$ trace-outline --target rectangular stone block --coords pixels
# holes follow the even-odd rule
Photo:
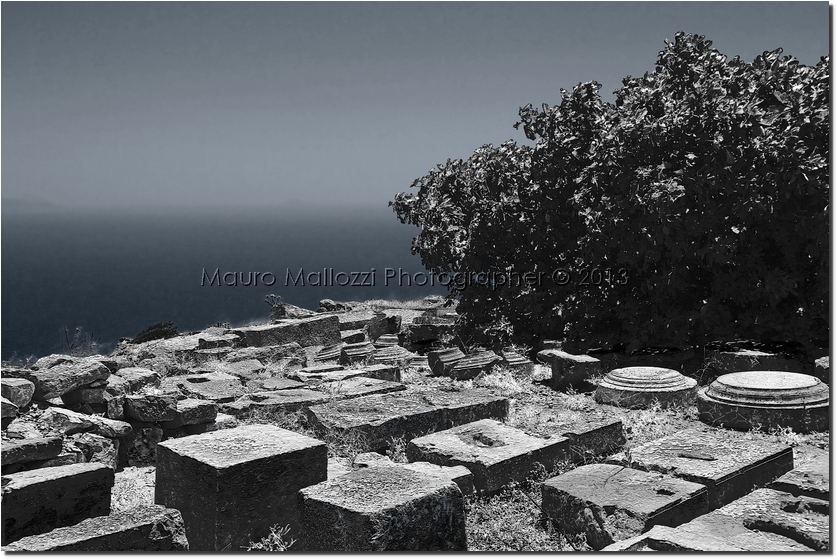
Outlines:
[[[220,410],[225,413],[240,418],[246,417],[257,411],[270,412],[292,412],[308,406],[327,402],[333,398],[331,395],[323,392],[306,389],[288,389],[288,390],[254,393],[247,395],[241,399],[230,403],[220,403]]]
[[[491,419],[487,419],[463,425],[414,439],[408,443],[406,454],[410,462],[423,461],[445,466],[463,466],[473,473],[475,489],[479,494],[495,493],[508,483],[524,481],[533,469],[536,463],[540,463],[549,472],[567,458],[569,439],[558,436],[546,439],[531,436],[521,431]]]
[[[326,383],[322,383],[316,386],[316,390],[326,393],[336,398],[351,398],[369,395],[391,393],[405,390],[406,386],[400,383],[364,377],[355,377],[345,380]]]
[[[245,340],[248,347],[257,347],[279,345],[294,342],[298,343],[301,347],[314,346],[328,346],[337,344],[341,342],[339,323],[337,316],[320,316],[304,319],[284,320],[280,323],[243,327],[235,329],[231,332],[240,336]]]
[[[4,466],[17,463],[23,463],[33,461],[50,459],[60,454],[62,450],[62,437],[51,437],[49,438],[42,438],[24,439],[16,441],[3,441],[0,451],[0,465]]]
[[[326,405],[309,406],[306,411],[309,422],[316,430],[342,432],[353,431],[365,438],[370,449],[379,449],[387,446],[393,439],[402,438],[406,440],[466,423],[487,418],[503,419],[508,415],[509,399],[496,396],[487,390],[473,389],[458,392],[428,391],[390,394],[349,399]]]
[[[449,349],[437,350],[428,352],[427,357],[428,361],[428,365],[434,376],[448,376],[452,368],[461,360],[465,358],[465,354],[458,348],[447,348]]]
[[[327,479],[327,449],[325,443],[300,434],[268,425],[255,424],[162,442],[157,447],[155,502],[180,511],[183,516],[191,551],[239,551],[269,534],[270,526],[291,526],[290,538],[300,539],[300,528],[297,491]]]
[[[302,550],[315,551],[411,551],[466,550],[465,513],[462,493],[453,481],[396,467],[369,467],[301,490],[299,499],[303,531]]]
[[[104,552],[140,551],[144,552],[185,551],[189,549],[180,512],[157,505],[142,505],[112,515],[87,519],[75,525],[55,529],[47,533],[23,538],[5,547],[4,551],[39,552],[66,551]]]
[[[582,466],[544,482],[542,489],[542,508],[545,514],[555,519],[567,534],[585,533],[588,544],[596,551],[615,542],[641,534],[656,525],[676,526],[708,512],[707,490],[703,485],[668,476],[615,465],[594,464]]]
[[[465,497],[475,494],[474,476],[465,466],[445,466],[422,461],[407,463],[396,463],[386,456],[373,452],[358,454],[352,462],[351,467],[360,468],[366,468],[374,466],[403,468],[428,475],[440,477],[455,482]],[[336,476],[349,473],[352,469],[348,467],[348,471],[340,474],[336,472]]]
[[[641,470],[661,472],[705,485],[708,490],[710,509],[716,509],[748,493],[757,487],[764,486],[793,468],[793,456],[791,448],[783,444],[745,438],[738,432],[705,428],[690,428],[631,449],[631,466]],[[621,464],[626,460],[623,454],[610,457],[607,462]]]
[[[161,384],[161,390],[166,391],[177,390],[181,394],[191,398],[214,401],[220,403],[233,401],[246,394],[241,380],[234,376],[225,373],[215,372],[207,372],[187,375],[167,377]]]
[[[596,358],[586,355],[574,355],[555,348],[538,352],[538,358],[550,364],[552,373],[551,386],[556,389],[578,385],[585,382],[590,378],[601,373],[601,362]]]
[[[184,399],[176,402],[176,412],[172,420],[161,423],[161,427],[165,429],[172,429],[187,425],[195,425],[214,421],[218,412],[218,406],[215,402],[197,399]]]
[[[829,501],[830,497],[830,460],[828,451],[816,452],[813,456],[808,457],[805,462],[795,459],[795,463],[804,462],[793,469],[776,479],[769,487],[797,496],[806,496]]]
[[[12,403],[19,408],[24,407],[30,403],[34,394],[35,388],[34,383],[28,380],[20,378],[4,377],[0,379],[0,396],[7,399]]]
[[[2,545],[28,536],[47,532],[56,528],[75,524],[89,517],[107,515],[110,509],[111,489],[114,483],[114,471],[107,466],[97,463],[84,463],[44,468],[2,476]]]

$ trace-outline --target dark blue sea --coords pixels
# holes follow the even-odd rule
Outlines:
[[[82,332],[98,339],[102,354],[111,351],[120,337],[133,337],[154,323],[171,320],[180,332],[196,331],[223,321],[235,326],[267,320],[270,310],[264,296],[275,293],[288,303],[315,311],[320,300],[355,301],[377,298],[405,300],[446,293],[445,287],[409,284],[406,278],[386,278],[401,269],[422,281],[429,280],[418,256],[411,255],[410,244],[419,229],[401,224],[386,203],[376,207],[319,208],[311,206],[251,209],[221,209],[65,210],[32,211],[4,205],[2,215],[2,359],[37,357],[61,350],[64,329],[82,328]]]

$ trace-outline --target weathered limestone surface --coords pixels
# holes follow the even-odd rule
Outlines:
[[[523,375],[530,375],[533,373],[535,364],[522,355],[517,352],[513,349],[505,349],[502,351],[503,365]]]
[[[254,392],[268,392],[291,389],[299,389],[305,387],[305,383],[288,378],[282,377],[273,377],[271,378],[263,379],[251,381],[247,383],[247,387]]]
[[[366,468],[374,466],[389,466],[403,468],[431,476],[435,476],[454,481],[460,489],[464,496],[469,496],[475,494],[474,475],[465,466],[445,466],[422,461],[407,463],[397,463],[385,456],[374,452],[358,454],[352,463],[353,468]]]
[[[398,345],[399,339],[397,334],[383,334],[377,338],[375,338],[373,343],[376,348],[383,348],[390,347]]]
[[[350,399],[324,405],[309,406],[306,410],[309,422],[316,430],[344,432],[354,431],[364,438],[371,449],[385,448],[392,439],[403,437],[407,440],[443,429],[486,418],[505,419],[509,410],[509,399],[496,396],[489,391],[480,389],[474,389],[453,393],[430,391],[391,394]]]
[[[771,533],[749,530],[741,524],[730,519],[710,513],[674,528],[661,525],[656,525],[649,531],[638,536],[617,542],[602,549],[603,552],[639,551],[685,551],[708,552],[799,552],[813,550],[790,539]]]
[[[448,376],[454,379],[461,380],[473,379],[482,373],[488,373],[496,365],[502,363],[502,358],[491,351],[484,351],[466,356],[455,363],[448,372]]]
[[[449,348],[440,350],[428,352],[427,356],[428,360],[428,364],[434,376],[448,376],[452,368],[461,360],[465,358],[465,354],[458,348]]]
[[[305,389],[289,389],[277,391],[253,393],[233,402],[220,404],[220,410],[237,418],[245,417],[258,410],[269,412],[292,412],[308,406],[328,402],[332,397],[324,392]]]
[[[177,390],[185,396],[198,399],[214,401],[218,403],[230,402],[244,395],[244,388],[240,380],[234,376],[223,373],[201,373],[189,375],[172,376],[165,379],[161,386],[162,391]]]
[[[389,381],[364,377],[354,377],[349,379],[333,382],[322,383],[316,386],[317,390],[339,398],[351,398],[377,394],[392,393],[406,390],[406,386],[402,384]]]
[[[186,425],[179,429],[184,432],[184,435],[195,435],[223,429],[231,429],[239,426],[238,420],[233,416],[222,413],[218,413],[212,422],[190,425]]]
[[[568,450],[568,458],[575,463],[588,462],[594,458],[607,454],[621,447],[626,441],[621,420],[613,418],[606,419],[597,414],[592,417],[585,415],[578,415],[572,421],[565,423],[557,423],[555,427],[560,434],[569,439]]]
[[[345,370],[344,366],[337,364],[324,364],[320,365],[302,368],[296,373],[313,374],[319,374],[336,371]]]
[[[356,369],[344,369],[320,371],[310,371],[315,368],[306,368],[310,370],[308,371],[301,370],[290,375],[293,379],[297,379],[307,384],[313,384],[325,382],[330,382],[346,380],[356,377],[365,377],[397,382],[401,382],[400,368],[383,364],[376,364]]]
[[[214,421],[218,412],[218,405],[211,401],[196,399],[184,399],[176,402],[176,411],[173,419],[162,423],[161,428],[170,429],[178,428],[185,425],[192,425],[211,422]]]
[[[725,516],[739,521],[745,528],[780,534],[790,538],[805,546],[817,550],[829,550],[829,502],[803,496],[796,497],[773,489],[761,488],[713,512],[714,515]]]
[[[631,468],[657,472],[699,483],[707,487],[710,509],[716,509],[743,496],[756,487],[764,486],[793,468],[793,457],[792,448],[783,444],[744,438],[737,432],[696,428],[690,428],[631,449]],[[625,458],[621,454],[608,458],[611,463],[625,463]]]
[[[4,377],[0,379],[0,396],[7,399],[17,407],[22,408],[26,406],[31,402],[35,389],[34,383],[28,380],[19,378]]]
[[[347,344],[342,342],[341,343],[327,346],[316,353],[315,357],[315,361],[327,361],[336,360],[340,358],[343,347]]]
[[[327,479],[327,450],[324,442],[272,426],[255,424],[167,441],[158,444],[155,496],[155,502],[180,511],[184,519],[190,550],[213,551],[237,551],[269,534],[270,527],[277,524],[291,527],[290,538],[300,539],[300,528],[297,491]]]
[[[224,365],[225,373],[227,373],[242,380],[252,380],[259,379],[264,377],[265,367],[259,360],[253,359],[245,359],[231,363],[227,363]]]
[[[701,420],[709,424],[744,430],[754,429],[787,428],[803,433],[829,430],[829,387],[813,376],[791,372],[775,371],[744,371],[722,375],[707,387],[699,390],[697,404]]]
[[[114,483],[114,471],[108,467],[98,463],[83,463],[71,465],[38,469],[2,476],[2,483],[2,541],[3,545],[27,536],[48,532],[55,528],[75,524],[89,517],[107,515],[110,509],[111,489]]]
[[[142,505],[112,515],[87,519],[75,525],[55,529],[47,533],[23,538],[5,547],[5,551],[49,552],[54,551],[114,552],[119,551],[159,552],[164,551],[185,551],[189,549],[180,512],[157,505]]]
[[[521,431],[491,419],[486,419],[416,438],[409,442],[406,451],[409,462],[423,461],[445,466],[464,466],[473,473],[475,489],[480,493],[494,493],[510,482],[519,482],[525,480],[537,461],[542,464],[548,472],[554,469],[558,463],[567,458],[569,439],[558,436],[547,439],[530,436]]]
[[[542,489],[542,510],[559,523],[568,534],[585,533],[589,545],[597,551],[617,541],[636,536],[656,525],[676,526],[709,511],[706,488],[702,485],[656,473],[651,473],[614,465],[595,464],[582,466],[544,482]]]
[[[284,344],[258,347],[247,347],[234,350],[225,356],[224,361],[230,363],[254,359],[266,364],[272,363],[280,360],[284,358],[292,358],[305,359],[305,354],[300,345],[294,342]]]
[[[0,418],[2,418],[2,428],[5,429],[11,421],[17,417],[19,408],[16,405],[4,397],[0,397]]]
[[[174,393],[164,394],[126,395],[124,403],[125,409],[125,416],[133,420],[137,420],[147,422],[164,422],[173,420],[177,413],[177,397]]]
[[[127,392],[138,392],[147,387],[152,387],[160,385],[160,376],[154,371],[150,369],[137,367],[130,367],[117,370],[115,375],[125,381],[128,386]]]
[[[67,435],[83,432],[92,432],[105,437],[114,438],[123,437],[131,433],[132,428],[130,424],[123,421],[110,419],[95,415],[88,415],[57,407],[50,407],[41,415],[40,422],[54,431],[59,431]]]
[[[663,368],[639,366],[611,370],[599,384],[594,395],[597,402],[628,408],[643,408],[651,406],[653,402],[657,402],[664,406],[675,404],[689,404],[695,397],[697,383],[695,379],[689,378],[674,370]]]
[[[797,465],[794,469],[781,476],[770,485],[771,488],[797,496],[805,496],[830,501],[830,476],[829,472],[830,460],[828,452],[820,452],[806,463]]]
[[[463,496],[456,484],[449,480],[396,467],[370,467],[300,490],[300,505],[304,538],[301,544],[301,550],[334,551],[409,551],[466,550],[465,516]]]
[[[302,319],[286,320],[279,323],[238,328],[231,331],[244,339],[247,347],[275,346],[295,342],[302,346],[333,345],[341,342],[338,317],[331,315]]]
[[[72,435],[70,439],[77,448],[82,451],[85,462],[99,463],[107,466],[117,472],[119,465],[119,449],[120,441],[117,439],[107,438],[94,434],[86,433]]]
[[[408,362],[413,359],[416,355],[401,347],[396,345],[377,349],[370,355],[369,360],[370,364],[396,364],[404,362]]]
[[[366,339],[366,332],[363,330],[341,330],[341,341],[348,344],[363,343]]]
[[[33,461],[50,459],[60,454],[62,450],[62,437],[44,438],[24,439],[16,441],[4,441],[0,447],[0,455],[2,459],[0,462],[3,466],[18,463],[23,463]]]
[[[551,366],[552,375],[551,386],[556,389],[560,389],[581,384],[601,372],[601,364],[599,360],[591,356],[570,354],[559,349],[544,349],[537,354],[538,358]]]

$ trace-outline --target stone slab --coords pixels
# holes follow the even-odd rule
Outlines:
[[[182,512],[191,551],[237,551],[269,534],[271,525],[291,526],[290,538],[300,539],[300,528],[297,491],[327,479],[327,451],[325,443],[300,434],[268,425],[253,424],[236,428],[166,441],[158,444],[155,495],[155,502]]]
[[[177,413],[177,396],[174,394],[148,394],[144,395],[125,395],[124,408],[125,416],[130,419],[146,422],[164,422],[173,420]]]
[[[366,334],[364,330],[341,330],[341,341],[348,344],[352,344],[364,342],[366,339]]]
[[[359,468],[367,468],[373,466],[389,466],[403,468],[424,474],[451,480],[457,484],[464,496],[475,495],[474,476],[465,466],[445,466],[422,461],[407,463],[397,463],[385,456],[374,452],[358,454],[352,462],[352,467]]]
[[[594,464],[585,465],[545,481],[542,487],[542,508],[544,513],[556,521],[566,534],[585,533],[588,544],[596,551],[615,542],[641,534],[656,525],[676,526],[708,512],[707,490],[703,485],[668,476],[615,465]]]
[[[793,449],[785,444],[773,443],[760,439],[748,439],[736,432],[695,428],[689,428],[631,449],[631,466],[636,469],[659,472],[701,484],[707,487],[710,509],[716,509],[741,497],[757,487],[764,486],[793,468]],[[625,454],[609,457],[609,463],[625,464]]]
[[[428,352],[427,357],[428,361],[428,365],[434,376],[448,376],[452,368],[461,360],[465,358],[465,354],[458,348],[446,348],[448,349],[437,350]]]
[[[539,360],[550,365],[552,374],[551,385],[554,389],[561,389],[582,384],[586,382],[591,378],[601,373],[601,361],[588,355],[576,355],[557,349],[546,349],[539,352],[537,356]]]
[[[277,391],[253,393],[248,395],[237,401],[219,404],[220,410],[237,418],[247,417],[258,411],[267,412],[292,412],[302,408],[327,402],[333,398],[331,395],[323,392],[306,389],[290,389]]]
[[[37,552],[66,551],[93,552],[141,551],[146,552],[185,551],[189,549],[180,512],[154,504],[139,506],[107,516],[97,517],[85,520],[75,525],[55,529],[47,533],[23,538],[5,547],[4,551]]]
[[[192,425],[206,423],[214,421],[218,412],[218,406],[215,402],[197,399],[184,399],[176,402],[176,411],[173,419],[161,423],[161,427],[165,429],[172,429],[187,425]]]
[[[114,374],[128,384],[128,393],[138,392],[148,387],[154,387],[160,385],[161,376],[151,369],[138,367],[121,368]]]
[[[268,392],[292,389],[298,389],[305,388],[306,384],[303,382],[284,377],[273,377],[271,378],[255,380],[247,382],[246,386],[253,392]]]
[[[62,450],[62,444],[63,438],[59,437],[51,437],[49,438],[41,438],[25,439],[14,441],[3,441],[0,447],[0,455],[2,458],[0,464],[4,466],[12,464],[51,459],[59,455]]]
[[[231,402],[244,395],[245,391],[241,381],[237,377],[223,373],[197,373],[192,375],[174,376],[166,378],[161,385],[161,389],[166,390],[176,389],[185,396],[198,399],[214,401],[218,403]]]
[[[44,468],[2,476],[2,506],[0,513],[2,517],[2,545],[6,544],[28,536],[48,532],[55,528],[76,524],[86,518],[107,515],[110,509],[111,489],[114,483],[114,471],[100,463],[82,463],[64,466]]]
[[[357,470],[341,477],[302,489],[300,493],[300,506],[304,538],[300,545],[303,551],[411,551],[466,550],[465,513],[462,493],[452,481],[396,467],[371,467]]]
[[[769,487],[797,496],[806,496],[829,501],[830,497],[830,458],[828,452],[820,452],[804,464],[798,465],[793,469],[776,479]]]
[[[332,316],[318,316],[310,318],[293,320],[284,320],[280,323],[243,327],[235,329],[231,332],[240,336],[245,340],[246,346],[251,347],[273,346],[296,342],[302,347],[335,345],[341,342],[338,317]]]
[[[105,380],[110,374],[108,368],[98,361],[91,359],[82,359],[77,361],[60,363],[49,368],[36,371],[30,371],[25,378],[34,383],[35,387],[33,398],[42,401],[58,397],[79,387],[84,387],[97,380]]]
[[[385,447],[394,439],[403,438],[407,440],[423,435],[485,418],[505,419],[509,410],[509,400],[482,389],[472,389],[456,392],[449,392],[434,390],[390,394],[349,399],[326,405],[309,406],[306,411],[310,425],[318,431],[355,432],[363,436],[372,450]]]
[[[473,473],[475,490],[481,494],[495,493],[508,483],[524,481],[531,472],[536,463],[541,463],[549,473],[561,462],[567,459],[569,439],[558,436],[546,439],[532,436],[494,420],[488,419],[462,425],[411,440],[405,450],[409,462],[422,461],[445,466],[463,466]]]
[[[602,549],[603,552],[635,552],[639,551],[688,552],[800,552],[813,550],[793,541],[767,533],[745,529],[742,525],[719,517],[711,513],[674,528],[656,524],[649,532],[609,545]]]
[[[448,376],[454,379],[461,380],[465,380],[472,379],[483,373],[489,373],[493,367],[502,363],[502,358],[490,350],[467,355],[455,363],[448,372]]]
[[[814,376],[822,381],[827,384],[830,384],[830,356],[824,356],[815,360],[814,367]]]
[[[708,362],[720,375],[733,372],[748,371],[781,371],[803,373],[805,369],[802,363],[796,360],[788,358],[779,353],[772,353],[756,350],[716,351],[711,352]]]
[[[43,414],[40,419],[41,424],[51,430],[60,432],[67,435],[83,432],[92,432],[105,437],[117,438],[126,436],[131,432],[132,428],[130,424],[123,421],[106,418],[96,415],[89,415],[58,407],[50,407]]]
[[[820,551],[829,550],[829,529],[830,525],[829,502],[803,496],[794,496],[774,489],[761,488],[715,511],[712,515],[724,516],[736,520],[748,529],[774,533],[785,536],[805,546]]]
[[[406,386],[400,383],[364,377],[354,377],[346,380],[319,384],[314,388],[318,391],[323,392],[335,398],[352,398],[370,395],[392,393],[406,390]]]

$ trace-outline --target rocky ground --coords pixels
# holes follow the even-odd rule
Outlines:
[[[251,424],[269,424],[316,438],[327,443],[330,479],[376,464],[420,464],[429,456],[414,435],[439,431],[439,427],[382,438],[375,431],[343,430],[331,413],[341,414],[355,403],[393,403],[394,407],[426,402],[430,410],[452,410],[458,400],[474,402],[468,419],[452,422],[455,426],[486,418],[481,438],[509,437],[522,446],[532,437],[531,460],[494,484],[492,472],[447,473],[467,494],[465,501],[465,536],[468,550],[586,550],[601,548],[629,529],[596,529],[611,533],[603,540],[585,523],[559,519],[544,500],[546,484],[585,467],[623,469],[640,465],[645,448],[669,436],[697,432],[702,440],[734,437],[738,446],[787,450],[796,467],[819,461],[830,452],[828,432],[800,434],[788,429],[734,431],[705,425],[691,402],[664,407],[654,402],[643,408],[629,409],[596,402],[593,394],[604,368],[569,387],[557,384],[551,365],[526,363],[527,349],[516,349],[517,358],[477,352],[454,361],[444,376],[433,352],[450,345],[450,333],[455,314],[437,298],[411,302],[322,303],[318,313],[287,306],[276,306],[269,323],[238,328],[221,325],[200,332],[134,343],[124,340],[110,356],[48,356],[26,366],[3,366],[3,474],[28,473],[43,468],[102,463],[115,472],[109,505],[111,514],[130,512],[155,501],[156,447],[159,442]],[[781,527],[741,508],[729,515],[758,519],[744,529],[782,547],[820,549],[826,541],[817,529],[803,530],[794,525],[799,515]],[[658,535],[631,545],[637,549],[660,549],[659,542],[682,541],[683,535]],[[542,447],[555,439],[570,439],[568,450],[553,456]],[[282,550],[282,539],[275,534],[255,546]],[[503,436],[491,417],[518,431]],[[699,542],[706,531],[701,520],[694,530]],[[728,517],[708,520],[729,527]],[[25,533],[34,535],[51,529],[46,526]],[[558,488],[556,501],[568,499]],[[754,463],[736,467],[745,473]],[[4,506],[4,526],[11,517]]]

